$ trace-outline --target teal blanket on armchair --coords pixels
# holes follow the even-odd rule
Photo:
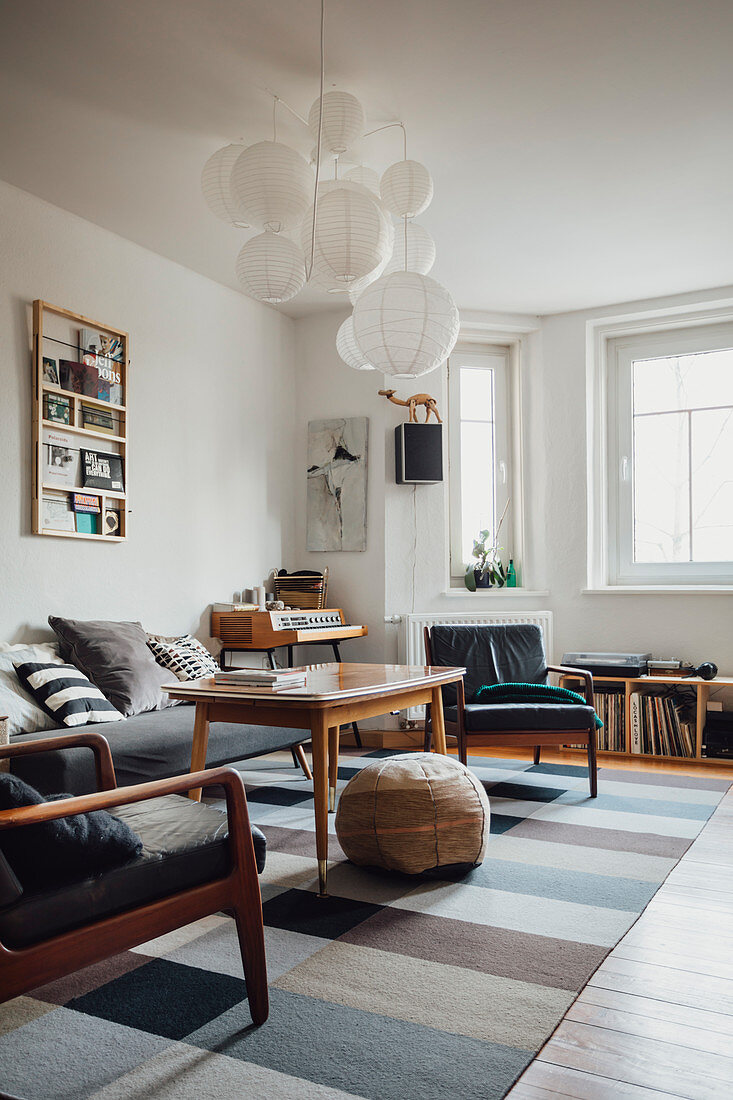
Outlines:
[[[526,683],[517,682],[481,686],[476,692],[471,702],[486,704],[533,703],[575,703],[587,705],[584,697],[578,693],[568,689],[546,684]],[[603,724],[598,715],[594,714],[596,728],[602,728]]]

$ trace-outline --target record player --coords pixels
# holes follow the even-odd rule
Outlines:
[[[562,660],[562,665],[586,670],[596,677],[627,678],[634,678],[647,675],[649,660],[653,657],[651,653],[636,654],[630,653],[595,652],[587,653],[573,652],[564,654]]]

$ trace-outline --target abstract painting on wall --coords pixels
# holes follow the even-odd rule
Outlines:
[[[308,426],[307,476],[307,550],[312,551],[366,551],[366,514],[368,417],[356,417],[311,421]]]

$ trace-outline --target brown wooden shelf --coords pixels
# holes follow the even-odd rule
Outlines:
[[[33,302],[33,405],[32,530],[35,535],[117,543],[125,541],[127,536],[127,503],[129,499],[128,430],[129,338],[127,332],[38,299]],[[115,361],[115,370],[119,370],[121,391],[126,400],[125,405],[86,395],[43,380],[44,340],[76,348],[80,328],[91,328],[121,339],[122,358]],[[68,446],[70,451],[84,448],[84,439],[93,440],[97,450],[116,450],[123,462],[125,491],[55,483],[45,480],[44,450],[50,431],[75,436],[80,448]],[[96,533],[48,527],[46,520],[56,522],[57,518],[52,512],[55,504],[62,510],[69,507],[69,493],[83,493],[97,498],[100,503],[100,531]],[[66,397],[71,421],[81,420],[83,406],[117,416],[114,435],[75,423],[66,424],[45,418],[45,399],[49,395]],[[119,514],[119,528],[115,534],[104,533],[104,511],[106,507]],[[58,516],[58,522],[71,526],[68,516],[64,512]]]
[[[118,436],[81,427],[74,426],[55,421],[50,421],[43,418],[41,426],[50,428],[59,429],[92,437],[102,440],[124,444],[127,442],[125,436]]]
[[[114,499],[123,500],[127,500],[127,495],[118,491],[81,486],[61,486],[43,482],[41,488],[45,491],[53,491],[67,494],[72,493],[83,493],[103,497],[109,497]]]
[[[82,539],[110,542],[122,542],[126,541],[125,536],[102,534],[98,533],[56,530],[57,529],[43,529],[40,533],[47,536],[55,536],[64,538],[84,538]]]
[[[68,396],[80,401],[93,404],[102,409],[119,411],[123,413],[127,411],[127,406],[103,400],[75,392],[54,384],[41,381],[41,388],[43,392],[47,392],[59,395]],[[70,425],[64,425],[66,428]]]
[[[707,704],[711,690],[733,686],[733,677],[717,677],[713,680],[704,680],[700,677],[660,676],[615,677],[594,675],[594,685],[624,684],[624,705],[623,714],[626,751],[598,749],[598,754],[624,758],[632,761],[636,759],[657,760],[661,762],[709,765],[733,767],[733,758],[702,756],[702,736],[707,714]],[[694,756],[673,756],[654,753],[630,753],[630,696],[644,687],[658,687],[689,689],[694,690],[696,698],[694,731],[695,751]],[[560,677],[560,683],[574,682],[581,678],[569,672]]]

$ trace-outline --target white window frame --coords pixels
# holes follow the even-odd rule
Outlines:
[[[588,591],[679,591],[731,590],[733,586],[733,563],[634,563],[631,559],[633,470],[629,470],[631,451],[631,410],[630,365],[633,359],[671,356],[733,346],[733,299],[682,307],[671,307],[663,311],[590,321],[587,326],[588,531]]]
[[[448,494],[449,498],[449,563],[450,585],[461,588],[468,563],[463,560],[461,448],[461,429],[460,368],[464,366],[494,371],[494,433],[495,447],[494,462],[495,518],[498,522],[507,500],[511,498],[511,503],[500,534],[500,545],[506,545],[511,556],[518,557],[515,536],[516,528],[518,471],[513,448],[514,420],[512,413],[512,392],[516,387],[513,368],[515,357],[512,347],[498,343],[458,343],[448,362],[449,456]]]

